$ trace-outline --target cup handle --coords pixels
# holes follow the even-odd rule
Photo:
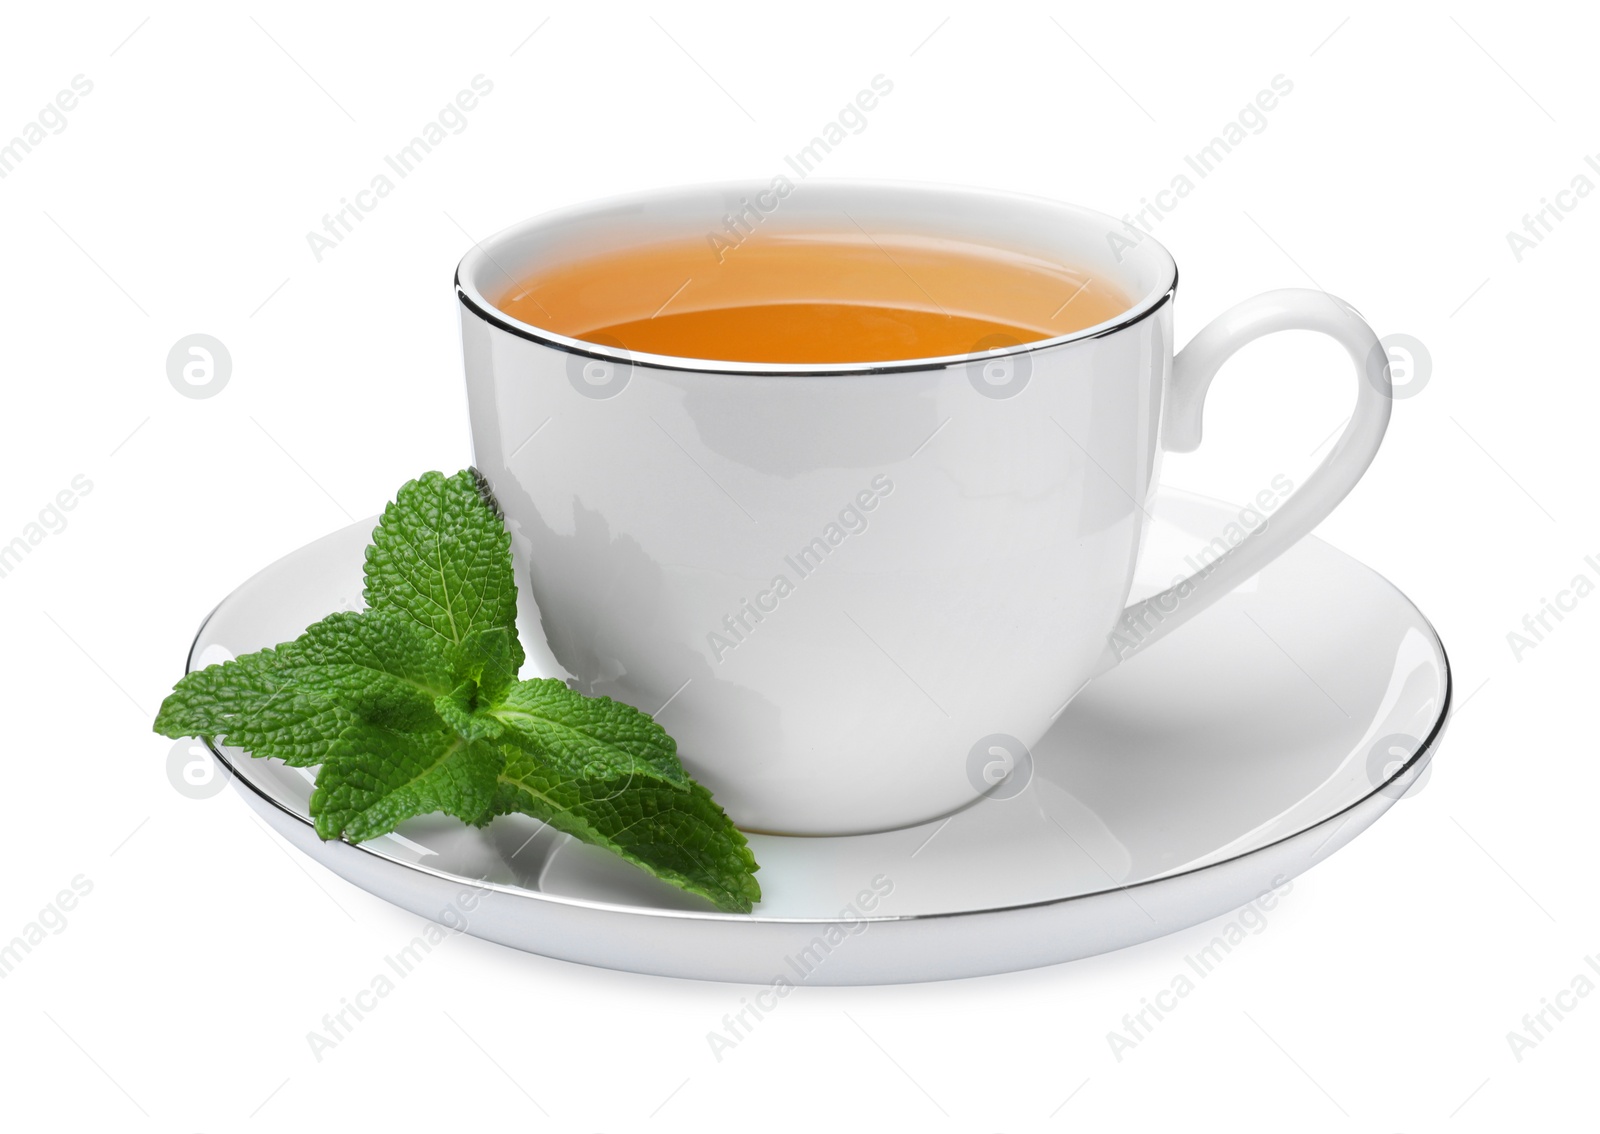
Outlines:
[[[1096,672],[1102,672],[1148,647],[1259,571],[1313,529],[1343,499],[1368,468],[1386,431],[1393,403],[1388,358],[1375,333],[1350,305],[1323,292],[1307,289],[1285,289],[1266,293],[1233,306],[1200,331],[1174,359],[1161,429],[1161,447],[1172,452],[1193,452],[1201,441],[1204,401],[1217,370],[1242,346],[1262,336],[1285,330],[1310,330],[1327,334],[1344,346],[1355,366],[1358,390],[1353,415],[1331,451],[1296,491],[1261,525],[1200,570],[1163,591],[1126,607],[1113,631]]]

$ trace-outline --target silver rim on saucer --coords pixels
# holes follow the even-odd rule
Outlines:
[[[521,816],[508,816],[479,832],[445,819],[413,820],[394,835],[357,846],[317,839],[305,808],[310,774],[210,745],[251,808],[296,847],[357,886],[449,929],[554,958],[636,972],[764,985],[783,995],[794,986],[911,982],[997,973],[1069,961],[1155,938],[1238,909],[1275,889],[1349,842],[1415,785],[1437,747],[1449,715],[1452,682],[1443,646],[1423,615],[1379,575],[1311,537],[1260,574],[1261,594],[1293,610],[1298,562],[1330,608],[1343,597],[1384,603],[1414,667],[1372,695],[1385,708],[1347,726],[1351,737],[1389,731],[1401,710],[1416,747],[1397,767],[1361,780],[1362,745],[1310,774],[1318,784],[1339,783],[1338,806],[1317,810],[1324,786],[1267,804],[1268,822],[1249,821],[1168,869],[1115,864],[1118,831],[1106,830],[1098,844],[1083,827],[1046,815],[1087,856],[1070,884],[1040,873],[1037,898],[1027,900],[1033,850],[1023,834],[1015,852],[984,849],[1034,811],[985,800],[940,824],[848,839],[751,836],[758,858],[775,872],[758,874],[767,898],[751,915],[725,914]],[[217,606],[202,625],[189,655],[189,669],[285,639],[349,598],[371,523],[363,523],[319,540],[262,571]],[[1228,603],[1266,602],[1245,594],[1224,601],[1149,654],[1094,682],[1151,680],[1138,666],[1175,648],[1188,635],[1216,637]],[[1093,823],[1093,812],[1044,779],[1029,791],[1049,789]],[[1214,511],[1227,507],[1186,497],[1171,507]],[[914,861],[947,824],[953,830],[926,860]],[[1327,730],[1306,714],[1306,744]],[[941,870],[964,875],[941,897]],[[1252,791],[1250,784],[1219,783],[1218,793]],[[1073,753],[1052,774],[1071,781]],[[1360,643],[1341,664],[1358,670]],[[893,872],[909,865],[914,872],[897,887]],[[1077,700],[1057,727],[1070,730]],[[1326,593],[1341,584],[1351,595]],[[1375,646],[1372,670],[1384,659]]]

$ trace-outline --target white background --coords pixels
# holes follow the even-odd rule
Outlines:
[[[21,129],[79,73],[94,90],[0,182],[4,395],[0,543],[18,534],[80,473],[93,489],[0,585],[7,763],[0,941],[20,931],[78,874],[94,889],[0,985],[0,1106],[15,1129],[74,1121],[106,1129],[403,1128],[500,1120],[533,1129],[767,1128],[1152,1129],[1201,1121],[1250,1129],[1509,1129],[1593,1108],[1580,1076],[1600,1049],[1600,995],[1587,999],[1519,1063],[1505,1037],[1598,953],[1593,705],[1600,599],[1588,598],[1520,659],[1506,637],[1600,553],[1593,492],[1596,194],[1518,263],[1505,238],[1600,151],[1590,24],[1577,6],[1057,5],[1051,8],[751,4],[706,10],[477,5],[11,6],[1,36],[0,141]],[[1428,384],[1398,402],[1384,451],[1320,535],[1384,572],[1436,622],[1455,663],[1460,712],[1425,788],[1293,888],[1261,935],[1120,1062],[1105,1040],[1216,926],[1054,969],[936,985],[801,991],[720,1064],[704,1039],[747,989],[602,972],[456,937],[319,1064],[304,1037],[416,933],[420,922],[291,853],[231,792],[196,801],[174,791],[151,719],[205,611],[248,574],[315,537],[375,511],[410,475],[470,462],[450,272],[469,243],[536,211],[638,188],[772,173],[880,72],[895,88],[820,173],[976,184],[1062,198],[1120,215],[1154,193],[1279,73],[1294,91],[1156,230],[1182,266],[1179,342],[1233,302],[1274,286],[1320,286],[1353,302],[1382,334],[1411,334],[1432,354]],[[1201,453],[1165,462],[1174,484],[1244,500],[1282,471],[1301,482],[1352,398],[1346,365],[1328,343],[1285,336],[1247,349],[1217,383]],[[494,93],[340,245],[317,263],[305,236],[479,73]],[[193,331],[225,342],[234,370],[216,397],[188,399],[167,382],[167,350]]]

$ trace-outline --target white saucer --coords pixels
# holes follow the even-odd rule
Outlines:
[[[1031,781],[1007,780],[988,798],[937,823],[868,836],[809,838],[751,835],[764,899],[751,915],[723,914],[610,856],[519,816],[502,817],[480,832],[443,817],[409,821],[396,833],[359,846],[317,840],[307,815],[310,774],[224,748],[217,752],[252,807],[290,843],[355,884],[415,913],[516,948],[583,963],[648,973],[769,985],[889,983],[979,975],[1067,961],[1151,939],[1232,911],[1325,858],[1371,824],[1417,779],[1439,741],[1450,700],[1450,674],[1441,642],[1423,615],[1381,575],[1311,537],[1167,640],[1090,684],[1033,752]],[[321,538],[260,572],[223,601],[203,624],[190,656],[191,669],[285,640],[332,610],[360,607],[363,550],[375,520]],[[1240,510],[1195,497],[1166,494],[1156,503],[1136,595],[1159,589]]]

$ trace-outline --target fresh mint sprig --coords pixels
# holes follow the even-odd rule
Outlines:
[[[410,817],[441,812],[480,827],[502,813],[525,813],[585,842],[600,846],[727,911],[748,912],[760,897],[756,862],[742,833],[679,762],[674,741],[649,715],[607,697],[587,698],[553,679],[517,679],[525,654],[515,632],[516,593],[509,534],[482,478],[470,468],[450,477],[432,471],[405,485],[384,511],[365,556],[365,611],[330,614],[293,641],[187,674],[163,702],[154,731],[171,738],[198,736],[301,767],[319,767],[309,809],[319,837],[360,842],[385,834]]]

